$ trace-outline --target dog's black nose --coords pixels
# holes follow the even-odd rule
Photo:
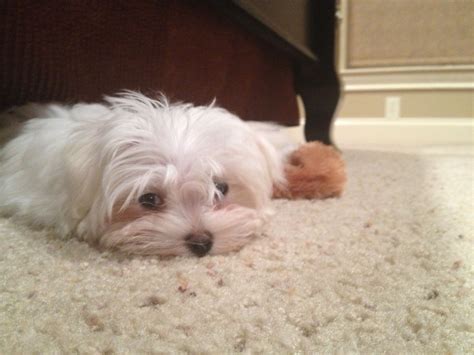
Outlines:
[[[202,232],[204,233],[190,234],[185,237],[186,245],[190,251],[199,257],[206,255],[211,249],[213,244],[213,237],[211,233],[207,232]]]

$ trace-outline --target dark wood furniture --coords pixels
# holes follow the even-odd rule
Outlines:
[[[302,97],[306,113],[305,136],[308,141],[318,140],[332,145],[331,130],[333,118],[340,96],[340,85],[335,67],[335,38],[336,0],[320,0],[273,0],[269,1],[255,0],[213,0],[214,5],[218,7],[245,27],[266,41],[286,52],[292,59],[296,92]]]
[[[333,64],[334,40],[334,1],[286,0],[133,0],[80,0],[66,1],[4,0],[0,5],[0,109],[33,101],[96,101],[106,94],[112,94],[122,89],[140,90],[151,95],[161,90],[172,99],[206,104],[217,98],[218,104],[249,120],[272,120],[285,125],[299,124],[295,96],[296,91],[303,99],[306,112],[305,134],[308,140],[319,140],[329,144],[332,118],[339,95],[339,87]],[[262,13],[272,16],[273,10],[285,14],[278,6],[294,6],[289,9],[298,10],[300,16],[287,16],[280,22],[267,21],[252,10],[251,3],[271,5]],[[285,25],[290,34],[296,28],[302,36],[286,36]]]

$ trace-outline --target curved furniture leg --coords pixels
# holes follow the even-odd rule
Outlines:
[[[318,62],[307,62],[299,61],[296,63],[295,74],[296,91],[301,95],[305,108],[306,114],[305,134],[307,141],[312,141],[317,140],[327,144],[332,144],[331,135],[331,129],[333,118],[340,96],[340,86],[337,74],[335,68],[335,57],[334,53],[335,45],[335,21],[336,1],[324,0],[326,1],[313,1],[310,3],[312,7],[311,12],[314,16],[313,27],[311,30],[313,51],[318,55]]]

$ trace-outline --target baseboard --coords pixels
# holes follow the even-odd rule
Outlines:
[[[361,146],[365,145],[386,146],[404,146],[408,147],[415,146],[438,145],[470,145],[474,144],[474,120],[471,118],[456,118],[451,119],[433,118],[403,118],[399,119],[371,118],[342,118],[336,120],[333,129],[333,139],[337,145],[342,147],[347,146]]]

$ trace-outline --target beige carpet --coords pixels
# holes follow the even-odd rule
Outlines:
[[[473,172],[474,154],[455,150],[428,151],[410,154],[379,152],[346,151],[350,183],[343,198],[323,201],[275,201],[276,215],[266,234],[238,253],[226,256],[161,260],[140,258],[121,260],[113,255],[101,254],[80,242],[58,240],[45,232],[31,231],[5,219],[0,221],[0,353],[78,354],[121,354],[190,352],[195,353],[317,353],[472,353],[474,346],[473,285],[474,233]]]

